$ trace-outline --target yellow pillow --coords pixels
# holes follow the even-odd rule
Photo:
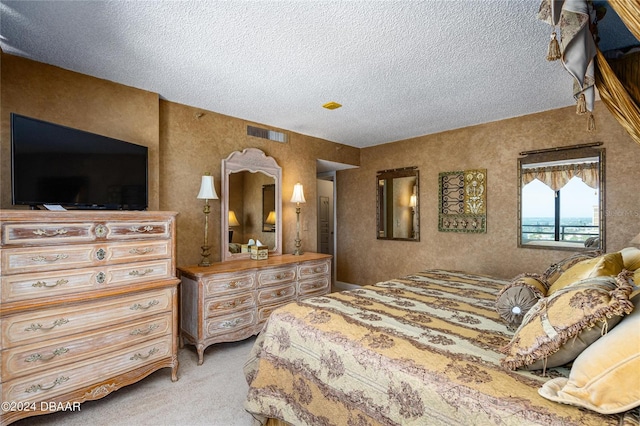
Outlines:
[[[640,249],[633,247],[628,247],[620,250],[621,256],[622,254],[624,268],[631,271],[635,271],[640,269]]]
[[[602,255],[602,251],[598,250],[593,250],[591,251],[586,251],[575,253],[557,262],[552,264],[543,272],[542,277],[543,281],[549,283],[551,286],[564,272],[577,263],[581,261],[594,258]]]
[[[576,282],[561,289],[546,298],[540,299],[534,307],[530,309],[508,345],[500,350],[506,355],[500,362],[507,369],[527,368],[531,370],[561,366],[573,360],[590,345],[618,323],[623,315],[633,311],[633,304],[628,300],[632,287],[623,276],[619,277],[602,276],[589,278]]]
[[[620,252],[606,254],[592,259],[583,260],[577,263],[564,272],[549,288],[547,295],[551,295],[560,289],[566,286],[582,279],[600,276],[616,276],[623,270],[623,259]]]
[[[612,414],[624,412],[640,405],[640,332],[640,307],[636,307],[632,313],[624,318],[616,327],[581,353],[575,360],[568,378],[561,377],[550,380],[539,389],[539,394],[547,399],[561,403],[579,406],[604,414]],[[633,300],[636,305],[640,304],[640,296]]]

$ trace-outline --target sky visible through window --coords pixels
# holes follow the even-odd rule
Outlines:
[[[587,186],[580,178],[574,177],[560,190],[561,194],[561,219],[567,218],[585,218],[589,220],[586,224],[590,224],[594,214],[594,208],[598,207],[599,199],[598,190]],[[523,187],[522,192],[522,216],[523,220],[529,218],[554,218],[554,191],[542,182],[536,179]]]

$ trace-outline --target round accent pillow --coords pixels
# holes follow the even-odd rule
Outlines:
[[[497,298],[495,307],[497,312],[507,325],[507,328],[512,331],[518,328],[521,323],[524,316],[539,300],[545,296],[547,286],[537,274],[522,274],[516,277],[499,292]]]

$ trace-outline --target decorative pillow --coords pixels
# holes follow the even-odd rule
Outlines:
[[[578,262],[596,257],[602,255],[602,251],[598,250],[593,251],[588,251],[577,253],[565,258],[558,262],[550,265],[542,275],[543,280],[549,283],[549,285],[553,284],[562,274],[565,271]]]
[[[495,307],[500,316],[506,323],[509,330],[515,330],[521,323],[524,316],[538,301],[546,295],[547,286],[538,274],[521,274],[517,276],[498,293]]]
[[[623,269],[623,263],[622,256],[620,252],[609,253],[595,258],[580,261],[572,266],[561,275],[548,289],[547,295],[551,295],[562,288],[577,281],[588,278],[600,276],[617,276]]]
[[[617,277],[604,276],[588,278],[563,288],[548,297],[541,299],[529,311],[508,345],[500,350],[506,355],[500,362],[507,369],[525,368],[531,370],[563,365],[573,360],[587,347],[619,322],[622,315],[630,313],[633,307],[628,298],[632,288],[628,282],[626,272]]]
[[[624,318],[615,328],[590,346],[575,359],[568,378],[561,377],[550,380],[539,389],[540,395],[553,401],[583,407],[604,414],[614,414],[629,410],[640,405],[640,328],[640,295],[632,301],[637,306],[632,313]]]
[[[633,247],[628,247],[620,250],[623,260],[624,268],[631,271],[636,271],[640,269],[640,249]]]

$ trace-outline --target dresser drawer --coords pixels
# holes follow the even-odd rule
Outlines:
[[[256,304],[253,293],[250,292],[240,294],[226,297],[216,297],[205,300],[205,305],[204,310],[205,318],[228,314],[240,310],[244,310],[254,308]]]
[[[57,369],[53,369],[46,373],[14,379],[2,385],[2,400],[21,402],[48,401],[57,396],[78,389],[96,384],[115,376],[162,359],[172,356],[172,336],[165,336],[157,339],[119,350],[114,353],[104,355]]]
[[[67,246],[35,248],[18,248],[4,249],[0,251],[0,272],[4,275],[20,273],[36,272],[89,267],[100,262],[96,257],[95,249],[93,245],[69,245]]]
[[[69,243],[87,242],[91,242],[95,240],[94,227],[94,223],[90,222],[67,223],[63,222],[59,223],[13,223],[9,221],[0,225],[3,245],[57,245]]]
[[[104,250],[104,259],[108,261],[128,262],[153,259],[167,258],[171,256],[172,252],[171,240],[162,240],[158,241],[138,242],[132,242],[108,245],[104,247],[96,248]]]
[[[298,275],[300,280],[306,279],[315,276],[323,274],[328,274],[330,267],[330,261],[321,261],[317,262],[306,262],[298,266]]]
[[[288,300],[295,300],[296,292],[296,286],[295,282],[291,282],[290,284],[260,289],[257,292],[258,296],[258,301],[259,305],[267,305],[281,303]]]
[[[325,294],[329,292],[329,278],[325,276],[316,278],[302,281],[299,282],[299,286],[298,293],[300,298],[304,298],[319,295]]]
[[[172,307],[172,290],[168,288],[163,290],[156,290],[119,298],[106,298],[100,301],[28,312],[5,317],[2,321],[2,338],[3,348],[9,348],[16,345],[38,342],[83,332],[102,327],[109,327],[115,324],[138,319],[152,314],[170,311]]]
[[[54,248],[19,248],[5,249],[0,252],[0,272],[4,275],[42,271],[46,271],[88,267],[105,265],[111,263],[124,263],[163,258],[171,258],[172,250],[170,239],[143,243],[137,242],[84,245],[72,245]]]
[[[212,318],[205,320],[205,327],[204,327],[207,337],[211,337],[223,334],[230,334],[241,329],[255,324],[254,310],[252,308],[251,310],[240,312],[230,315]]]
[[[222,274],[209,278],[203,278],[204,286],[204,298],[232,293],[254,289],[255,285],[254,275],[252,272],[247,274]]]
[[[56,339],[25,345],[2,351],[2,378],[3,382],[25,375],[57,367],[67,363],[83,361],[127,347],[155,338],[172,333],[172,313],[163,313],[141,320],[118,325],[90,335],[81,337],[74,336]]]
[[[295,266],[284,268],[262,269],[257,272],[258,287],[262,287],[267,286],[295,281],[296,277],[296,270]]]
[[[2,302],[9,302],[57,296],[126,285],[155,279],[172,278],[173,272],[171,259],[164,260],[108,266],[98,268],[90,268],[12,275],[0,277],[1,297]]]
[[[121,240],[132,239],[147,239],[151,238],[155,239],[168,238],[171,236],[171,232],[170,223],[160,221],[156,222],[136,221],[126,222],[128,221],[119,221],[117,222],[105,222],[106,228],[105,238],[109,240],[113,240],[117,239]]]

